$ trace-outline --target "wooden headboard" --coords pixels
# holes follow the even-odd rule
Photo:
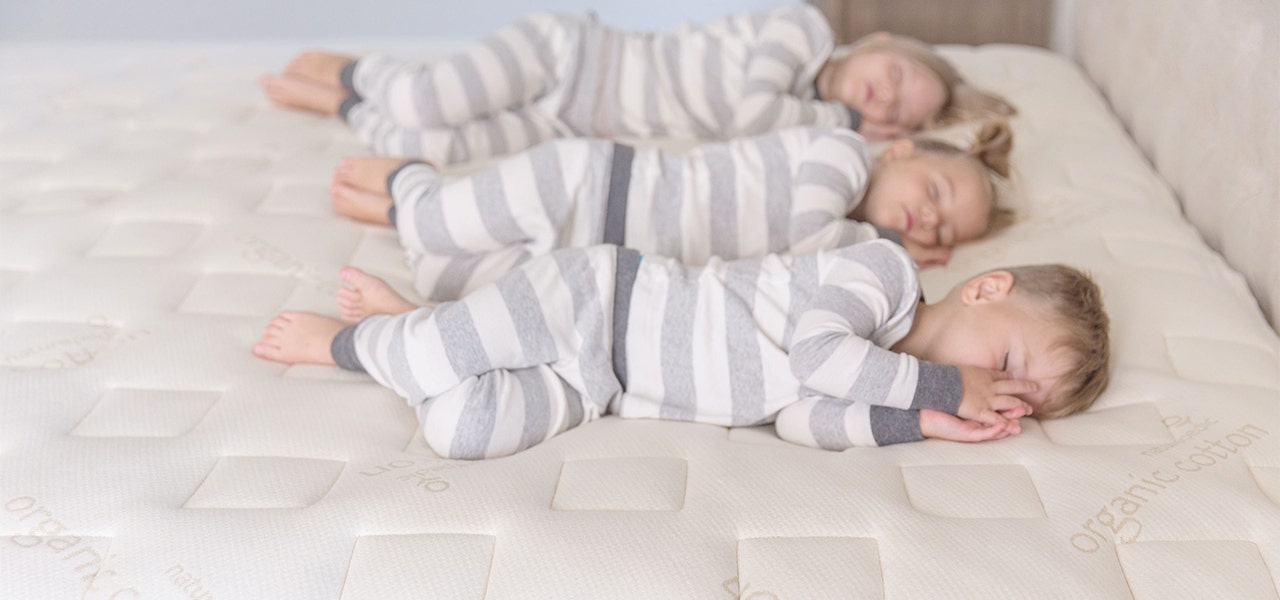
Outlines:
[[[1049,47],[1054,0],[811,0],[826,16],[837,36],[837,43],[848,43],[870,33],[882,30],[909,35],[930,43],[941,44],[950,43],[959,44],[1014,43]]]

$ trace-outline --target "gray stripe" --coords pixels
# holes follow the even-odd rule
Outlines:
[[[437,74],[436,68],[427,67],[414,74],[412,87],[413,105],[417,117],[423,127],[437,127],[446,125],[441,107],[441,100],[435,78]],[[381,97],[385,99],[390,97],[389,85],[393,78],[387,77],[381,83],[380,89],[382,93]],[[461,55],[455,55],[444,60],[456,64],[466,57]],[[461,68],[457,68],[458,73],[465,87],[466,83],[466,77]]]
[[[876,444],[880,446],[898,443],[919,441],[924,439],[919,426],[919,412],[912,410],[902,410],[881,406],[871,406],[870,411],[870,428]]]
[[[707,166],[710,197],[710,236],[712,255],[733,258],[738,256],[738,210],[736,194],[736,178],[735,163],[729,155],[728,145],[705,146],[704,158]]]
[[[537,293],[524,270],[517,270],[508,273],[497,280],[495,284],[506,306],[518,338],[527,364],[551,364],[559,358],[553,336],[543,314]]]
[[[905,264],[891,245],[877,243],[875,244],[858,244],[837,250],[837,255],[854,261],[868,268],[875,276],[884,290],[890,305],[895,307],[900,304],[909,287],[914,287],[914,281],[908,282],[906,270],[911,269],[914,278],[914,269]]]
[[[452,254],[462,251],[447,228],[442,199],[440,195],[440,180],[437,178],[426,185],[426,190],[413,199],[410,207],[413,212],[417,237],[423,247],[434,252]]]
[[[718,132],[722,135],[728,135],[732,133],[732,111],[726,99],[725,80],[723,72],[724,60],[722,47],[719,40],[713,37],[708,37],[703,63],[703,69],[705,76],[707,101],[718,124]]]
[[[681,266],[671,269],[667,296],[663,314],[660,348],[664,396],[659,418],[691,421],[696,414],[697,398],[693,372],[693,357],[692,344],[694,323],[693,318],[699,294],[698,279],[702,269],[691,269]]]
[[[662,39],[663,45],[662,50],[670,84],[678,103],[694,128],[698,137],[703,138],[711,138],[712,134],[705,125],[696,119],[689,108],[690,104],[681,75],[681,67],[683,56],[683,50],[680,46],[681,39],[673,35]]]
[[[598,27],[587,27],[581,39],[581,47],[577,55],[582,62],[577,71],[578,75],[572,88],[567,95],[568,100],[561,114],[565,123],[578,135],[591,135],[594,127],[593,119],[598,98],[603,31]]]
[[[554,73],[555,63],[555,58],[551,52],[553,42],[534,25],[531,19],[522,19],[511,26],[523,35],[530,46],[534,49],[538,62],[547,73]],[[557,28],[557,33],[564,33],[561,28]]]
[[[566,428],[571,428],[581,424],[584,420],[586,414],[582,402],[579,392],[565,381],[561,378],[561,386],[565,394],[566,412]]]
[[[472,273],[482,257],[478,255],[463,255],[452,258],[440,272],[430,293],[429,299],[435,301],[458,300],[462,295],[462,290],[465,289]]]
[[[479,335],[475,328],[469,308],[465,302],[454,302],[439,306],[434,312],[442,344],[454,372],[458,379],[463,379],[490,371],[492,367]]]
[[[414,377],[412,368],[408,363],[404,332],[398,329],[392,332],[388,349],[386,353],[387,371],[399,386],[406,390],[406,398],[427,398],[426,391],[420,386],[418,380]]]
[[[494,240],[505,246],[515,245],[527,241],[529,236],[521,229],[512,212],[507,196],[500,169],[486,169],[471,176],[472,184],[480,215],[487,231]]]
[[[888,396],[899,365],[898,354],[878,347],[872,347],[863,361],[859,374],[845,395],[845,399],[879,405],[883,405]]]
[[[626,345],[629,322],[631,297],[638,269],[642,256],[634,250],[619,247],[617,251],[614,298],[612,351],[614,372],[623,390],[626,390],[628,381]]]
[[[574,140],[540,145],[528,151],[527,156],[535,176],[535,185],[539,199],[550,222],[558,227],[567,220],[571,209],[570,198],[564,183],[560,158],[560,148],[562,144],[583,142]]]
[[[455,69],[459,76],[468,102],[468,107],[476,114],[482,114],[494,108],[490,101],[490,97],[473,58],[466,53],[455,57],[453,61]]]
[[[764,419],[764,403],[763,360],[761,354],[758,327],[754,319],[753,310],[760,272],[760,260],[740,260],[727,263],[725,275],[725,325],[732,406],[732,425],[756,425]]]
[[[683,198],[684,159],[680,157],[664,152],[659,154],[660,168],[660,178],[655,188],[657,193],[652,202],[653,224],[665,224],[655,230],[656,238],[657,254],[674,257],[680,257],[684,255],[682,240],[682,232],[684,225],[681,213]]]
[[[790,304],[783,339],[784,346],[790,347],[797,319],[801,311],[805,310],[809,307],[810,300],[817,287],[817,254],[812,254],[792,258],[791,279],[789,284]]]
[[[873,332],[878,323],[875,314],[867,305],[858,294],[841,287],[828,284],[824,284],[819,287],[809,308],[829,311],[839,315],[847,320],[853,329],[855,334],[865,338]]]
[[[550,367],[516,369],[508,372],[518,382],[523,394],[524,417],[521,438],[516,451],[526,449],[543,441],[547,437],[550,420],[551,404],[546,382],[543,377],[547,372],[559,382],[559,378]]]
[[[478,378],[458,417],[450,450],[450,458],[475,459],[485,458],[488,446],[492,438],[496,423],[498,402],[506,399],[499,396],[504,391],[500,376],[502,371],[483,374]]]
[[[775,134],[757,138],[756,144],[761,157],[761,167],[765,180],[764,188],[765,194],[766,214],[768,218],[768,248],[771,253],[782,252],[790,248],[789,233],[790,229],[792,173],[788,156],[779,136]]]
[[[803,59],[789,48],[779,42],[774,41],[770,41],[761,44],[756,47],[753,57],[757,60],[767,57],[778,62],[789,71],[797,71],[799,67],[804,63]]]
[[[643,86],[643,103],[645,122],[649,129],[649,136],[665,136],[667,132],[666,124],[659,114],[658,85],[653,85],[658,75],[658,71],[654,62],[650,60],[641,61],[643,70],[640,80],[647,83]]]
[[[851,446],[844,424],[845,413],[849,408],[848,404],[824,398],[815,403],[811,408],[809,423],[810,431],[816,441],[822,448],[830,450],[842,450]]]
[[[436,173],[435,169],[425,162],[421,160],[412,159],[404,162],[391,172],[387,177],[385,181],[385,187],[387,195],[393,195],[395,188],[395,181],[400,174],[410,167],[414,167],[415,174],[420,178],[427,178]]]
[[[606,212],[602,239],[605,244],[623,245],[625,241],[627,203],[634,152],[634,148],[621,144],[614,144],[612,151],[612,159],[610,168]]]
[[[796,175],[796,185],[817,185],[827,188],[847,200],[852,200],[854,196],[854,190],[847,174],[832,166],[827,164],[806,161],[799,168]]]
[[[366,371],[359,360],[355,345],[355,335],[356,325],[349,325],[340,330],[334,337],[330,344],[330,353],[336,364],[342,369],[361,372]]]
[[[810,237],[838,219],[829,213],[824,211],[814,210],[795,216],[791,224],[790,240],[793,247],[799,242]]]
[[[485,120],[476,122],[477,126],[483,127],[488,138],[489,147],[487,156],[502,156],[508,153],[509,147],[507,132],[508,127],[513,127],[518,124],[511,121],[518,120],[518,117],[509,112],[500,112]]]
[[[613,370],[609,349],[601,346],[605,341],[605,330],[604,309],[595,279],[595,271],[588,257],[586,250],[575,248],[560,250],[551,254],[560,270],[562,279],[569,289],[573,303],[575,326],[581,341],[578,358],[578,367],[584,381],[588,398],[604,412],[610,399],[621,389]]]
[[[502,68],[511,91],[511,97],[519,103],[529,100],[525,94],[523,73],[516,55],[509,45],[500,35],[505,31],[500,31],[483,41],[482,45],[487,46],[497,58]],[[489,107],[495,109],[500,107]]]

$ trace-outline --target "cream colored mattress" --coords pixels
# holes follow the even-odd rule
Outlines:
[[[1276,598],[1280,569],[1280,343],[1241,280],[1180,215],[1174,199],[1077,68],[1059,56],[1021,47],[953,48],[949,53],[971,80],[1006,94],[1023,110],[1016,126],[1021,223],[993,239],[959,249],[951,266],[922,276],[931,297],[986,266],[1058,260],[1088,269],[1102,285],[1113,321],[1115,375],[1110,389],[1089,413],[1056,422],[1027,422],[1019,437],[975,446],[937,441],[839,453],[794,447],[777,439],[772,430],[605,418],[511,458],[484,462],[441,461],[420,442],[412,410],[373,381],[332,368],[282,366],[257,359],[248,352],[269,317],[284,307],[333,313],[338,268],[353,263],[410,288],[393,231],[346,222],[330,212],[326,189],[337,158],[365,152],[343,125],[268,107],[255,86],[256,75],[280,67],[293,49],[237,46],[6,46],[0,53],[0,598],[847,598]]]

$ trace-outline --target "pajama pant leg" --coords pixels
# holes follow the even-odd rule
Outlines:
[[[402,167],[390,178],[388,191],[395,202],[395,223],[418,294],[436,301],[455,299],[495,279],[534,256],[544,255],[560,245],[585,245],[599,241],[606,201],[612,142],[575,139],[550,142],[468,176],[443,178],[429,165],[413,162]]]
[[[373,103],[359,102],[343,109],[343,117],[354,130],[357,137],[379,155],[424,159],[439,167],[503,156],[530,148],[545,141],[570,136],[572,132],[556,118],[548,115],[535,104],[504,111],[454,127],[426,129],[410,129],[396,125]]]
[[[351,340],[360,366],[375,379],[398,393],[417,408],[427,440],[442,456],[476,458],[512,453],[603,414],[622,390],[611,359],[616,247],[600,246],[587,249],[565,249],[529,263],[456,302],[443,303],[433,311],[424,308],[401,315],[370,316],[355,327]]]
[[[381,108],[393,124],[403,129],[421,129],[457,126],[485,116],[529,104],[566,80],[574,64],[582,22],[564,16],[541,14],[528,17],[498,30],[478,43],[447,58],[423,64],[397,61],[376,54],[362,58],[355,64],[351,84],[358,95]]]
[[[521,369],[492,371],[463,380],[459,385],[416,408],[426,442],[441,457],[454,459],[481,459],[507,456],[536,445],[557,434],[599,417],[599,412],[549,366],[542,365]]]

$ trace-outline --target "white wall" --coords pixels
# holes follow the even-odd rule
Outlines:
[[[767,8],[796,0],[619,0],[605,1],[575,0],[37,0],[0,0],[0,40],[44,41],[153,40],[249,41],[393,38],[404,39],[474,39],[525,14],[540,11],[583,13],[594,9],[603,22],[635,30],[668,30],[682,21],[704,22],[729,13]]]

